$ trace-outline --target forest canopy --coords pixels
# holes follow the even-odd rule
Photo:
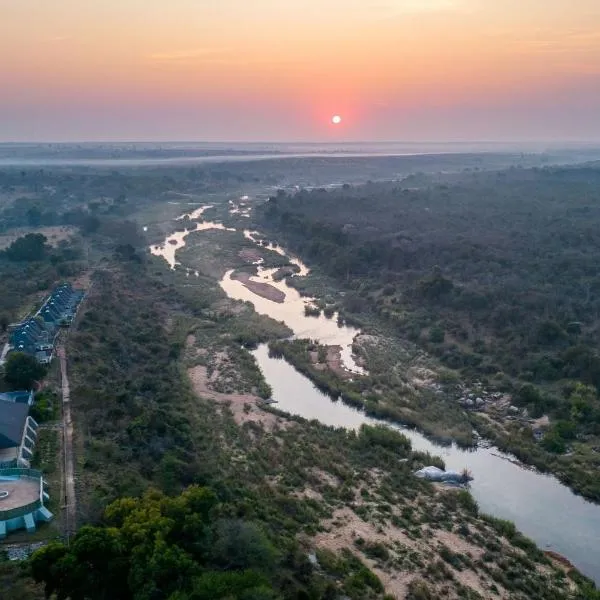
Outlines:
[[[578,440],[597,448],[600,442],[600,355],[597,344],[600,319],[600,164],[591,164],[574,167],[553,167],[441,175],[435,178],[411,177],[396,183],[378,183],[327,190],[303,190],[290,194],[281,191],[258,210],[257,225],[273,237],[284,237],[286,244],[344,288],[343,308],[347,314],[379,319],[389,333],[414,341],[452,370],[458,371],[463,381],[479,381],[513,395],[513,403],[534,419],[548,414],[553,425],[533,452],[533,437],[515,440],[508,448],[528,460],[542,449],[551,454],[563,454]],[[600,488],[591,474],[582,476],[578,469],[561,470],[565,478],[578,478],[577,489],[591,497],[600,497]],[[539,457],[535,463],[543,469],[548,459]]]
[[[31,564],[33,578],[44,583],[47,596],[55,594],[59,600],[69,598],[87,598],[93,600],[138,600],[168,598],[175,600],[216,600],[220,598],[267,600],[275,596],[270,580],[278,558],[278,553],[257,524],[241,520],[219,517],[217,497],[209,488],[191,487],[178,497],[169,498],[151,490],[142,499],[124,498],[113,503],[106,509],[104,526],[83,526],[69,546],[59,542],[49,544],[34,555]]]
[[[579,168],[513,169],[448,177],[448,181],[417,188],[407,187],[406,182],[373,184],[332,190],[301,191],[292,195],[282,193],[266,202],[259,215],[260,224],[274,233],[284,232],[296,251],[360,294],[348,294],[351,310],[359,312],[372,306],[400,329],[416,339],[438,327],[432,338],[443,361],[453,368],[464,368],[487,375],[502,371],[537,383],[572,377],[600,387],[600,358],[596,351],[596,332],[600,322],[600,167],[588,166]]]

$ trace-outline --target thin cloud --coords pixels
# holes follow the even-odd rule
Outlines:
[[[191,49],[163,52],[159,52],[151,54],[146,58],[152,62],[162,64],[189,64],[202,62],[203,63],[214,63],[237,62],[233,58],[228,50],[217,48],[195,48]]]
[[[380,12],[396,14],[431,13],[440,12],[452,12],[464,10],[465,6],[464,0],[396,0],[395,2],[387,3],[383,2],[371,4],[371,9]]]
[[[600,32],[587,30],[573,30],[568,32],[552,31],[537,31],[535,35],[528,38],[520,38],[512,40],[510,47],[513,51],[522,52],[532,54],[556,54],[593,53],[595,54],[600,52]]]

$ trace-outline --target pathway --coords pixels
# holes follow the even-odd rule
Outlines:
[[[2,365],[6,362],[6,358],[10,349],[10,345],[7,341],[4,346],[2,350],[2,352],[0,356],[0,366]]]
[[[64,464],[64,497],[65,533],[68,541],[71,534],[75,533],[76,527],[76,505],[73,450],[73,425],[71,416],[70,391],[67,370],[67,358],[64,346],[60,345],[57,349],[57,354],[60,360],[61,380],[63,404],[63,442]]]

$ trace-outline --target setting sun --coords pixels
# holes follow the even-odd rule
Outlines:
[[[336,125],[340,124],[342,120],[341,116],[337,115],[335,115],[331,118],[331,122],[335,125]]]

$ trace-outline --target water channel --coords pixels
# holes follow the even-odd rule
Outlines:
[[[576,495],[554,478],[522,467],[494,448],[479,448],[469,451],[437,445],[418,432],[395,426],[411,439],[413,448],[442,456],[448,469],[460,470],[466,466],[475,476],[470,489],[482,511],[514,522],[523,533],[531,538],[543,549],[550,549],[564,556],[585,574],[600,584],[600,552],[597,547],[600,536],[600,507]],[[351,327],[338,325],[336,315],[332,318],[304,316],[304,306],[311,301],[281,281],[273,281],[274,269],[259,267],[255,280],[269,283],[285,293],[285,302],[277,303],[256,295],[239,281],[231,279],[231,270],[226,273],[220,284],[230,298],[252,302],[257,312],[285,322],[296,337],[315,339],[324,344],[341,346],[343,366],[358,374],[363,372],[352,356],[351,343],[359,331]],[[358,428],[364,423],[374,424],[378,421],[322,393],[305,377],[284,360],[269,357],[267,345],[262,345],[253,353],[272,391],[278,409],[335,427]],[[187,232],[176,232],[167,237],[162,245],[151,247],[151,253],[164,257],[173,268],[176,264],[175,251],[184,246]],[[226,229],[221,223],[204,222],[196,224],[197,230]],[[307,275],[309,269],[297,259],[292,259],[300,268],[297,276]],[[257,232],[244,231],[245,237],[255,242],[261,237]],[[201,207],[188,216],[198,219],[207,207]],[[285,255],[283,249],[274,249]]]

